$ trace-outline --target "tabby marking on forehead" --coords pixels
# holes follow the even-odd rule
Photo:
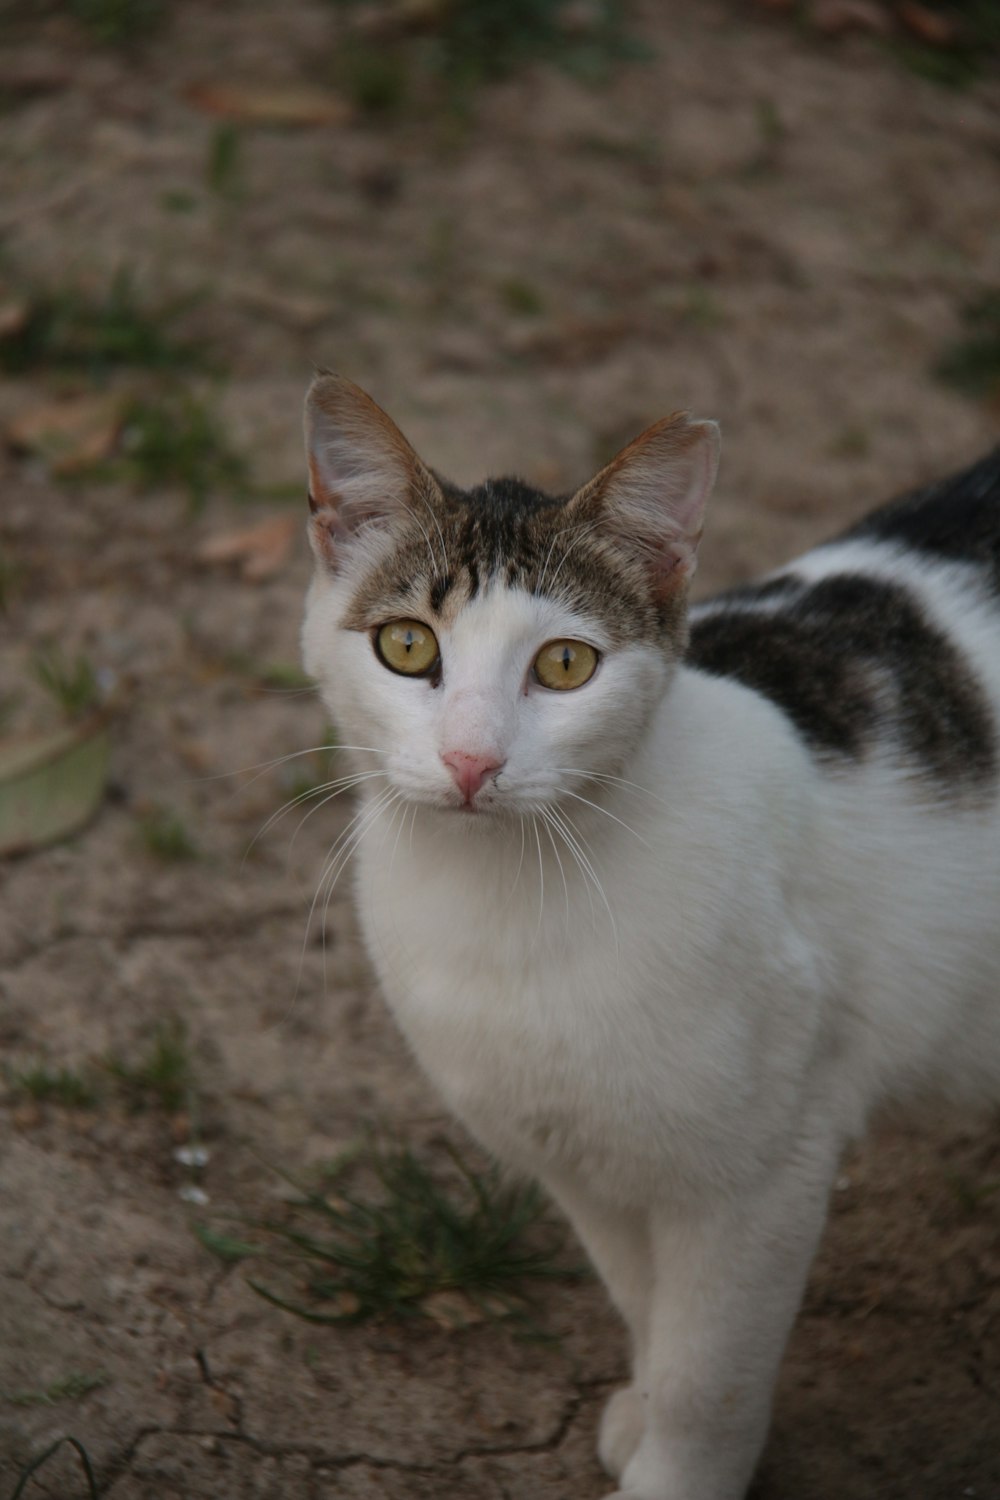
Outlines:
[[[492,479],[466,492],[442,481],[428,501],[429,516],[406,511],[392,521],[391,545],[372,567],[363,569],[344,617],[345,628],[366,631],[393,613],[408,611],[449,622],[460,608],[490,586],[504,586],[563,601],[572,610],[598,617],[616,646],[642,640],[668,647],[676,655],[684,647],[684,599],[672,596],[656,607],[639,561],[582,517],[568,521],[565,512],[570,497],[553,497],[513,478]]]

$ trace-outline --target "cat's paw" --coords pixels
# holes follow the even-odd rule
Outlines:
[[[620,1478],[638,1445],[643,1433],[644,1416],[641,1398],[634,1384],[618,1389],[607,1402],[600,1421],[597,1446],[599,1458],[605,1470],[614,1478]]]

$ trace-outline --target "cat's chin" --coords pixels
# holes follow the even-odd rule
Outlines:
[[[464,824],[484,827],[510,821],[537,810],[537,805],[530,807],[510,799],[500,800],[494,799],[468,802],[435,796],[408,795],[407,800],[424,811],[442,816],[450,824]]]

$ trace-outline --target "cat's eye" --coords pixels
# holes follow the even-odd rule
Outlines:
[[[427,676],[439,661],[439,647],[434,632],[416,620],[404,619],[387,623],[378,630],[374,638],[375,650],[382,663],[392,671],[408,676]]]
[[[560,639],[548,643],[539,652],[534,661],[534,673],[537,680],[544,687],[555,690],[568,690],[580,687],[590,680],[597,667],[599,658],[596,649],[583,641]]]

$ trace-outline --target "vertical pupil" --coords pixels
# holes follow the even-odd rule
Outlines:
[[[564,646],[562,654],[562,663],[564,670],[568,671],[572,660],[573,654],[571,650],[568,646]]]
[[[414,633],[411,629],[407,629],[404,636],[404,645],[407,652],[409,652],[415,641]]]

